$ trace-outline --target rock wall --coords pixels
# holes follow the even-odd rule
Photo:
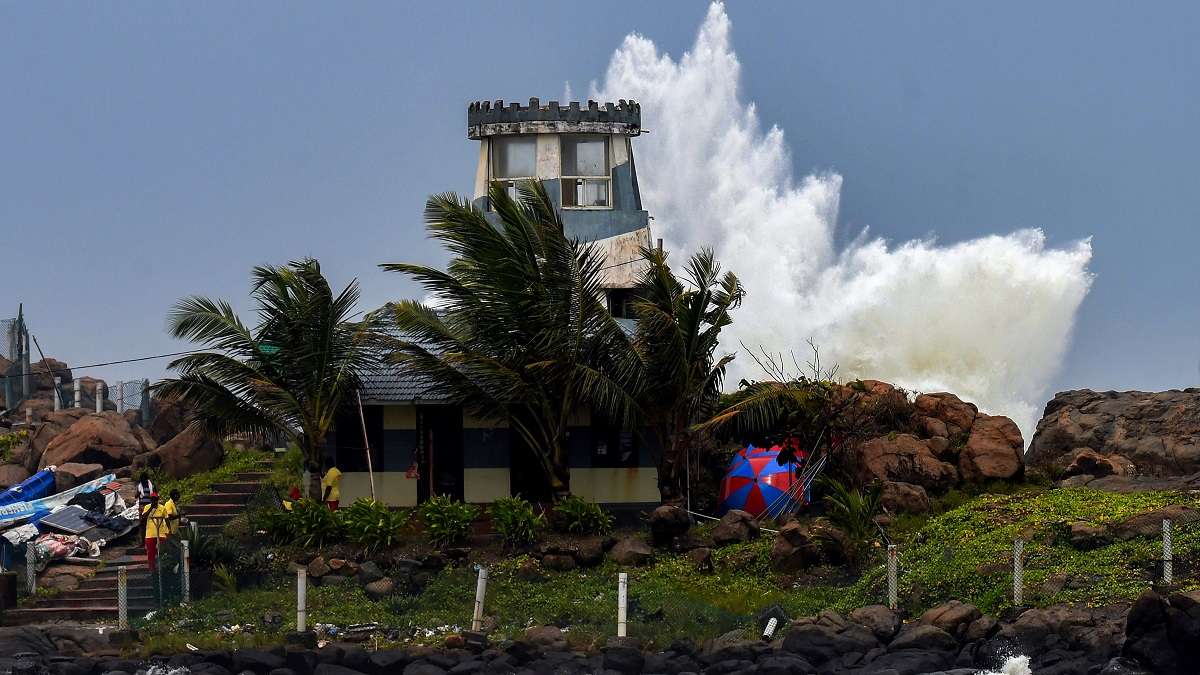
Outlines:
[[[1067,475],[1110,476],[1184,476],[1200,472],[1200,389],[1173,390],[1161,392],[1116,391],[1098,392],[1084,389],[1058,393],[1047,405],[1044,415],[1039,422],[1025,459],[1027,464]]]

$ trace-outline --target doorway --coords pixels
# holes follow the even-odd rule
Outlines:
[[[417,410],[418,416],[418,431],[421,444],[418,454],[421,479],[418,483],[418,498],[422,503],[434,495],[443,495],[459,501],[463,500],[464,494],[463,414],[460,406],[419,406]]]

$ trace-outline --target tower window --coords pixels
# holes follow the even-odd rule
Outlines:
[[[536,174],[536,137],[531,134],[521,136],[498,136],[491,140],[492,177],[505,188],[513,199],[518,199],[516,186],[519,181],[533,179]]]
[[[588,208],[611,208],[610,190],[609,138],[604,136],[562,135],[561,140],[562,174],[561,183],[563,207]]]

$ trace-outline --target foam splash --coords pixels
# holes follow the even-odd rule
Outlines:
[[[999,671],[981,671],[979,675],[1032,675],[1032,671],[1029,665],[1029,656],[1015,656],[1008,658]]]
[[[1028,439],[1068,344],[1077,311],[1089,288],[1090,239],[1061,248],[1048,248],[1043,232],[1031,228],[945,246],[931,239],[892,244],[865,231],[840,251],[834,243],[842,177],[831,172],[796,178],[781,128],[762,129],[753,104],[739,99],[740,64],[731,44],[731,23],[720,3],[711,5],[693,46],[677,60],[658,51],[652,40],[631,33],[613,55],[602,83],[592,83],[592,99],[632,98],[642,103],[643,125],[653,132],[639,138],[636,145],[644,203],[654,217],[655,235],[665,238],[678,259],[705,245],[714,247],[721,261],[740,275],[749,295],[722,343],[728,351],[739,351],[739,343],[785,354],[793,350],[803,363],[809,336],[821,347],[823,361],[839,363],[841,376],[878,378],[920,391],[951,390],[988,412],[1012,416]],[[727,383],[763,376],[744,354],[734,364]]]

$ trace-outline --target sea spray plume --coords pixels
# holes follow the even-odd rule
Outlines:
[[[744,282],[748,297],[722,340],[727,351],[738,351],[738,342],[776,352],[803,351],[804,340],[811,336],[847,377],[875,377],[921,391],[950,390],[978,404],[984,411],[1012,416],[1029,440],[1052,378],[1066,350],[1077,311],[1090,286],[1090,240],[1048,250],[1042,231],[1030,229],[943,246],[931,239],[892,244],[863,232],[845,250],[835,251],[834,240],[842,177],[829,172],[796,179],[782,129],[762,129],[753,104],[739,100],[740,65],[731,43],[731,23],[721,4],[711,4],[693,47],[676,61],[641,35],[629,35],[613,55],[602,83],[591,86],[597,100],[635,99],[642,103],[643,125],[652,132],[636,141],[642,194],[658,235],[682,256],[709,245]],[[736,359],[727,382],[761,377],[750,358]]]

